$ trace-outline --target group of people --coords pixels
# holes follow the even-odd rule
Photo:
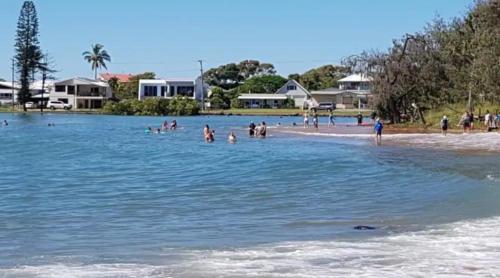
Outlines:
[[[489,132],[498,129],[500,122],[500,114],[496,115],[491,113],[487,110],[485,115],[483,124],[486,132]],[[463,127],[463,133],[468,133],[474,129],[475,118],[473,113],[466,110],[460,119],[458,125]],[[440,124],[443,135],[446,135],[449,127],[449,121],[448,116],[444,115],[441,120]]]
[[[318,115],[315,110],[314,112],[313,110],[312,119],[312,124],[314,128],[319,128],[319,120]],[[332,127],[335,126],[335,117],[333,113],[334,112],[330,110],[328,118],[328,127]],[[304,117],[303,124],[304,128],[309,128],[309,116],[310,116],[308,112],[306,112],[304,113]]]
[[[267,134],[267,127],[265,122],[264,121],[257,125],[256,126],[254,122],[251,122],[249,125],[249,136],[252,137],[258,137],[265,138]]]
[[[162,124],[160,128],[157,128],[147,127],[145,131],[147,133],[153,133],[157,134],[166,132],[170,129],[171,130],[176,130],[177,128],[177,124],[176,120],[173,120],[170,126],[169,125],[168,121],[165,120]]]

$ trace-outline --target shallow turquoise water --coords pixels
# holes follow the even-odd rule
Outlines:
[[[21,267],[71,263],[87,265],[127,263],[138,264],[143,263],[169,266],[192,257],[198,252],[231,250],[291,242],[314,241],[318,242],[347,241],[360,243],[377,238],[427,230],[429,226],[500,216],[500,192],[498,180],[500,159],[497,155],[466,155],[452,152],[393,146],[375,147],[371,141],[360,139],[300,137],[274,133],[271,127],[267,140],[248,138],[244,129],[248,122],[265,120],[269,125],[299,123],[302,119],[291,117],[178,117],[179,130],[165,134],[144,134],[144,126],[160,126],[164,119],[171,121],[173,117],[125,117],[82,115],[22,115],[0,114],[0,120],[7,119],[11,125],[0,130],[0,267],[8,269],[4,274],[13,274],[12,270]],[[203,143],[202,130],[205,122],[216,130],[216,141],[212,144]],[[236,145],[226,144],[225,137],[229,131],[236,131],[239,140]],[[355,225],[372,225],[379,229],[371,231],[353,231]],[[348,118],[339,118],[338,122],[355,122]],[[206,273],[184,277],[207,277]],[[48,127],[47,123],[55,123],[55,127]],[[170,269],[171,273],[183,274]]]

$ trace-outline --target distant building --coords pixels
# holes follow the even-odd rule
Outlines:
[[[61,101],[65,103],[72,104],[74,108],[81,109],[102,108],[104,102],[112,97],[112,91],[110,87],[107,83],[102,81],[79,77],[77,77],[53,83],[54,85],[54,90],[50,94],[50,101]]]
[[[300,83],[295,80],[291,80],[287,81],[283,86],[276,91],[276,94],[283,94],[289,97],[295,101],[295,107],[302,108],[303,108],[307,100],[311,99],[311,95],[308,90],[303,87]]]
[[[130,82],[130,78],[134,75],[130,74],[122,74],[106,73],[102,73],[104,74],[100,74],[100,81],[107,82],[111,79],[114,78],[115,78],[121,83],[126,83]]]
[[[242,94],[237,98],[242,104],[244,108],[282,108],[286,100],[291,97],[284,94],[278,94]]]
[[[143,79],[139,80],[138,97],[139,100],[143,100],[147,98],[164,98],[169,99],[178,96],[183,96],[198,100],[201,100],[203,92],[205,92],[205,96],[208,89],[206,83],[202,89],[201,82],[199,78],[195,80],[186,78],[169,78],[167,79]]]
[[[11,104],[14,100],[14,103],[17,102],[17,94],[20,87],[19,85],[15,83],[13,85],[12,81],[0,81],[0,105]]]
[[[349,109],[356,108],[356,104],[360,102],[360,107],[366,106],[371,102],[372,96],[371,88],[372,78],[364,75],[354,74],[338,80],[339,88],[329,88],[310,92],[313,99],[318,103],[334,103],[338,109]]]

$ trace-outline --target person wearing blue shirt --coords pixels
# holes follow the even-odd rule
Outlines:
[[[375,122],[374,129],[376,137],[376,142],[379,146],[381,144],[381,140],[383,128],[383,124],[379,117],[377,118]]]

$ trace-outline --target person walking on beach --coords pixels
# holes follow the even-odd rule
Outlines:
[[[446,115],[445,114],[441,120],[440,124],[442,132],[442,133],[445,137],[447,135],[448,123],[448,119]]]
[[[329,117],[328,127],[332,127],[335,126],[335,118],[332,110],[330,110]]]
[[[380,118],[376,118],[375,125],[374,124],[374,129],[376,137],[376,141],[377,145],[380,145],[381,143],[382,134],[383,128],[383,124]]]
[[[249,135],[250,137],[254,137],[255,136],[255,132],[256,126],[253,121],[252,121],[249,126]]]
[[[468,133],[470,130],[471,122],[469,113],[466,111],[463,115],[461,119],[459,125],[460,123],[463,127],[463,131],[464,133]]]
[[[318,116],[316,112],[314,112],[313,115],[313,127],[317,129],[319,128],[318,121]]]
[[[357,125],[360,126],[362,125],[363,119],[363,115],[360,113],[358,113],[357,117],[356,115],[357,121]]]
[[[306,111],[304,114],[304,122],[303,120],[304,124],[304,128],[309,128],[309,123],[308,114]]]

